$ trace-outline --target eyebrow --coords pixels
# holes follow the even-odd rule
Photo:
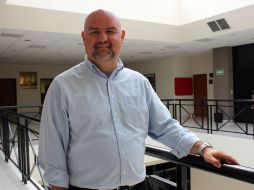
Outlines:
[[[88,28],[88,30],[98,30],[100,28],[95,27],[92,27]]]

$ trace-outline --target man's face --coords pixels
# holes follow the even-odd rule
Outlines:
[[[87,18],[85,25],[85,29],[83,33],[82,31],[82,36],[88,58],[95,63],[110,62],[114,63],[117,59],[119,57],[123,42],[125,36],[125,32],[121,30],[120,21],[112,15],[108,14],[105,14],[105,12],[98,12]]]

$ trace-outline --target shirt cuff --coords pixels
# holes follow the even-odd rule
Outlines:
[[[191,133],[190,133],[183,139],[185,140],[183,140],[170,152],[179,158],[181,158],[188,155],[189,154],[191,149],[196,142],[201,140],[197,137],[197,136]]]
[[[51,167],[46,167],[46,169],[44,171],[44,177],[47,183],[51,185],[68,188],[69,186],[69,175],[67,171],[65,170],[55,168]]]

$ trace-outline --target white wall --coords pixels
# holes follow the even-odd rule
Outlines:
[[[156,77],[156,89],[157,93],[161,99],[172,98],[193,98],[193,96],[175,96],[174,91],[174,77],[192,77],[193,74],[202,74],[212,72],[213,67],[212,64],[212,52],[208,52],[201,55],[194,56],[190,57],[170,57],[166,58],[135,63],[136,64],[127,64],[126,67],[136,70],[144,74],[148,74],[155,73]],[[0,65],[0,78],[16,78],[18,84],[19,78],[19,73],[23,71],[33,71],[37,72],[38,89],[21,89],[17,83],[17,105],[29,105],[40,104],[40,78],[52,78],[63,71],[71,67],[70,65],[47,65],[43,66],[35,65]],[[208,98],[213,98],[213,86],[208,84]]]
[[[173,88],[172,90],[174,91],[175,87],[174,83],[174,79],[178,77],[192,77],[192,70],[191,57],[184,56],[178,57],[174,56],[173,58],[172,56],[172,66],[173,72],[172,76]],[[192,99],[193,97],[193,95],[185,96],[176,96],[174,92],[172,98],[179,99]]]
[[[0,78],[16,78],[17,84],[17,105],[40,105],[41,103],[40,90],[40,79],[43,78],[53,78],[58,74],[71,67],[70,65],[63,65],[59,66],[53,65],[47,65],[43,66],[35,65],[0,65]],[[37,88],[35,89],[24,89],[20,88],[19,84],[19,76],[20,72],[37,72]]]
[[[164,59],[155,60],[140,62],[132,64],[128,64],[125,66],[144,74],[155,74],[156,82],[156,91],[160,98],[164,99],[172,97],[174,93],[173,88],[174,90],[173,79],[173,73],[172,64],[169,64],[172,62],[171,58],[162,58]]]
[[[182,57],[177,56],[165,58],[161,59],[153,60],[131,64],[127,64],[126,66],[143,74],[156,73],[156,87],[157,93],[161,99],[168,98],[182,98],[189,99],[193,98],[193,96],[175,96],[174,89],[174,77],[191,77],[195,74],[208,74],[213,72],[212,50],[204,53],[200,55],[192,56],[180,56]],[[208,85],[208,98],[213,98],[213,85]],[[207,79],[209,80],[209,75]]]
[[[2,6],[6,3],[6,0],[0,0],[0,9],[1,7]]]

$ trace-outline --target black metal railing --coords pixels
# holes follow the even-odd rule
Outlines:
[[[201,157],[194,155],[189,155],[186,157],[179,159],[171,153],[170,154],[170,149],[161,148],[149,145],[146,145],[146,155],[148,155],[175,163],[179,166],[178,170],[184,169],[184,167],[190,167],[217,174],[227,177],[245,182],[252,184],[254,184],[254,168],[247,167],[239,165],[235,165],[223,164],[221,168],[217,168],[205,162]],[[186,178],[181,176],[177,176],[177,182],[176,184],[172,183],[173,184],[167,183],[167,186],[170,186],[170,189],[178,190],[185,189],[186,185],[186,181],[181,180]],[[154,181],[155,185],[154,186],[158,183],[158,187],[161,183],[162,182],[158,182]]]
[[[18,168],[22,175],[22,180],[25,184],[29,180],[38,189],[48,189],[43,178],[42,171],[39,166],[37,148],[39,137],[39,127],[40,119],[37,119],[41,112],[41,106],[23,106],[21,107],[0,107],[0,148],[4,153],[6,162],[11,161]],[[172,162],[177,164],[177,182],[172,182],[157,176],[149,176],[149,181],[153,190],[162,189],[187,189],[188,184],[187,183],[186,172],[189,167],[196,168],[229,177],[239,180],[254,184],[254,169],[241,166],[236,166],[223,164],[222,168],[218,169],[205,162],[198,156],[190,155],[182,159],[178,159],[170,153],[169,149],[164,149],[147,145],[146,148],[146,154],[155,157]],[[191,103],[185,104],[183,100],[167,100],[166,105],[171,111],[174,117],[183,116],[184,114],[179,110],[182,109],[187,111],[191,110],[184,106],[193,106]],[[209,105],[207,111],[211,110],[221,109],[218,102],[214,104],[200,104],[204,107]],[[210,129],[210,127],[202,126],[197,125],[203,130],[214,131],[214,129]],[[208,117],[207,122],[205,118],[203,119],[208,123],[212,117]],[[30,111],[25,111],[28,107]],[[208,112],[207,116],[212,113]],[[201,122],[202,125],[202,120],[197,121]],[[183,124],[184,120],[181,121]],[[31,110],[31,108],[36,110]]]
[[[9,106],[7,107],[0,107],[0,149],[4,152],[6,162],[10,161],[18,168],[22,175],[22,181],[26,184],[28,180],[38,189],[42,189],[47,188],[45,182],[43,178],[43,173],[39,166],[37,149],[39,140],[39,125],[40,121],[39,116],[41,113],[41,106]]]
[[[242,134],[254,137],[254,100],[215,100],[211,99],[195,102],[194,99],[163,99],[162,101],[165,105],[170,111],[172,115],[172,117],[178,120],[182,126],[196,129],[204,131],[210,134],[217,132],[233,133]]]

